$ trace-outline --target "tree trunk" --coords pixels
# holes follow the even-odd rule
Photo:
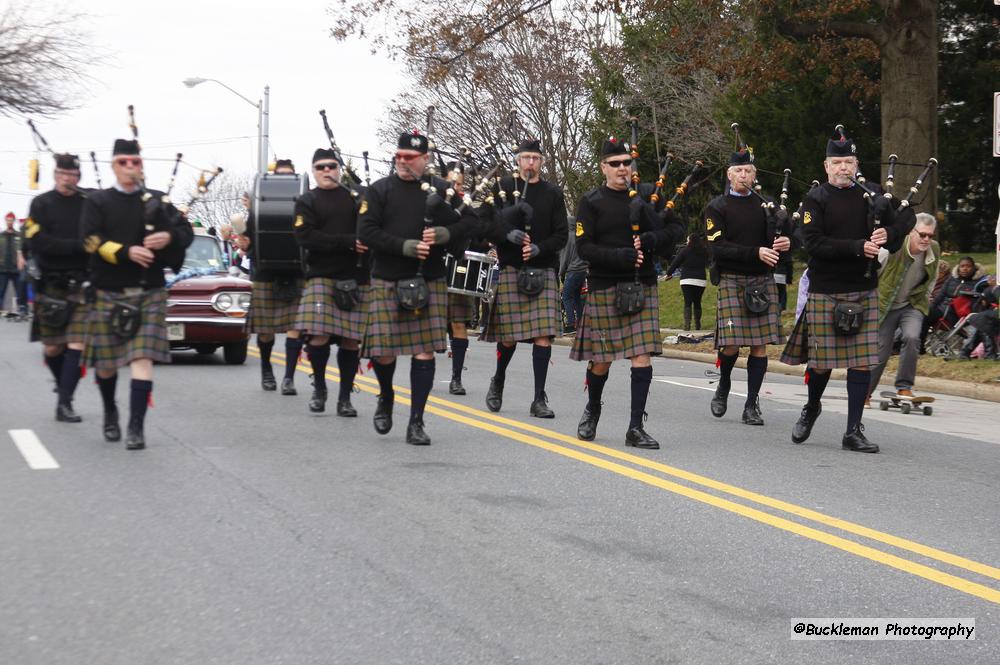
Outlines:
[[[887,163],[889,155],[895,153],[901,162],[923,163],[937,154],[938,126],[938,0],[889,0],[883,25],[886,39],[881,49],[881,85],[882,161]],[[902,199],[923,168],[914,166],[897,166],[895,173],[896,191]],[[935,213],[937,207],[936,178],[925,182],[917,199],[927,195],[919,210]]]

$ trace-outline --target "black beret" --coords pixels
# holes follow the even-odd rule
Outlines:
[[[754,157],[752,151],[748,148],[732,153],[729,162],[729,166],[748,165],[752,165],[754,161]]]
[[[80,161],[78,156],[71,154],[66,153],[62,154],[58,154],[54,155],[55,163],[56,168],[66,170],[80,170]]]
[[[514,149],[514,154],[520,154],[521,152],[543,154],[539,139],[526,138],[520,142],[520,144]]]
[[[397,148],[401,150],[413,150],[425,155],[428,151],[428,141],[427,137],[419,133],[416,129],[411,132],[402,132],[399,136]]]
[[[312,159],[312,163],[314,164],[322,160],[333,160],[339,162],[337,154],[334,150],[330,149],[319,148],[315,150]]]
[[[605,141],[603,145],[601,154],[602,158],[610,156],[626,154],[630,154],[630,148],[628,144],[619,140],[612,136]]]
[[[113,146],[112,155],[140,155],[140,147],[138,141],[134,140],[116,139]]]
[[[291,168],[294,172],[294,165],[291,159],[277,159],[275,163],[275,171],[279,168]]]
[[[846,136],[842,125],[838,125],[833,136],[828,141],[826,151],[826,157],[833,157],[835,156],[842,157],[856,156],[857,151],[857,147],[853,140]]]

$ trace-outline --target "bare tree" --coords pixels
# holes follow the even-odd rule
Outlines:
[[[0,11],[0,114],[9,116],[14,114],[50,116],[75,108],[74,100],[82,91],[86,78],[83,64],[92,65],[100,57],[81,30],[84,15],[50,7],[44,15],[25,3],[19,6],[11,5]]]
[[[237,213],[245,213],[246,209],[241,200],[242,194],[252,192],[254,178],[254,174],[249,172],[239,173],[224,171],[212,183],[208,192],[198,198],[190,207],[188,214],[188,218],[191,222],[198,221],[207,228],[214,228],[218,229],[221,225],[229,223],[232,216]],[[197,185],[192,185],[187,191],[189,199],[195,196],[198,191]]]

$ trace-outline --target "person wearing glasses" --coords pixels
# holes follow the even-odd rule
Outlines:
[[[928,213],[918,213],[914,225],[901,249],[891,253],[885,248],[880,249],[879,259],[882,264],[879,276],[878,290],[879,312],[878,363],[872,368],[869,389],[869,397],[875,392],[887,362],[892,353],[897,329],[901,335],[900,357],[895,379],[896,392],[901,396],[912,398],[921,339],[922,327],[929,310],[929,292],[935,283],[941,247],[933,239],[936,228],[936,219]],[[896,212],[901,217],[911,209]]]
[[[89,316],[84,361],[95,369],[104,408],[104,436],[107,441],[119,441],[121,435],[115,398],[118,368],[127,365],[131,369],[130,412],[126,440],[126,449],[137,450],[145,447],[144,422],[153,387],[153,362],[170,362],[170,351],[165,322],[167,303],[164,267],[179,273],[186,251],[193,239],[193,228],[161,192],[145,189],[142,159],[138,141],[118,139],[114,142],[112,164],[115,181],[112,187],[90,193],[84,202],[81,223],[85,249],[90,255],[90,279],[96,290],[96,300]]]
[[[589,263],[588,295],[570,354],[570,359],[587,362],[588,401],[578,426],[577,437],[587,441],[594,440],[602,408],[602,397],[612,361],[629,358],[631,365],[631,414],[624,445],[657,450],[660,444],[644,430],[645,408],[652,377],[651,355],[660,355],[662,348],[654,251],[671,249],[684,234],[684,227],[670,212],[658,213],[645,200],[646,190],[642,188],[631,198],[629,189],[633,168],[629,145],[612,137],[603,143],[600,167],[606,183],[583,196],[577,207],[575,235],[579,256]]]
[[[369,271],[366,246],[357,239],[357,203],[349,190],[341,184],[342,166],[335,151],[321,148],[315,151],[312,160],[313,177],[317,185],[295,202],[294,236],[305,251],[305,268],[306,282],[294,328],[308,338],[308,355],[313,371],[313,393],[308,407],[312,413],[324,412],[327,395],[325,375],[332,341],[338,345],[339,392],[336,411],[339,417],[356,417],[357,413],[350,400],[359,363],[359,344],[364,334],[366,319],[366,300]]]
[[[77,155],[56,153],[54,175],[55,188],[33,199],[24,231],[25,240],[30,243],[32,255],[40,273],[36,286],[36,314],[32,322],[31,340],[42,342],[44,359],[57,384],[58,398],[55,416],[57,421],[75,423],[82,421],[71,406],[80,375],[80,363],[84,348],[88,310],[84,290],[87,275],[89,255],[85,252],[81,239],[81,217],[85,194],[77,185],[80,179],[80,162]]]
[[[304,283],[302,271],[282,272],[260,269],[253,240],[256,234],[254,210],[248,208],[245,234],[237,237],[237,246],[251,254],[250,269],[252,285],[251,304],[246,323],[248,332],[257,334],[257,342],[261,357],[261,388],[267,392],[278,389],[270,360],[276,335],[284,332],[286,336],[285,343],[286,363],[280,391],[282,395],[291,396],[298,395],[294,383],[294,376],[303,344],[299,332],[294,327]],[[279,159],[275,161],[274,175],[295,175],[294,163],[288,159]]]
[[[706,233],[721,277],[717,302],[715,338],[720,376],[716,391],[710,403],[710,412],[719,419],[726,414],[732,373],[742,346],[750,347],[746,368],[748,387],[741,420],[744,425],[764,426],[759,403],[759,394],[767,369],[766,345],[782,342],[778,290],[772,274],[781,254],[791,249],[787,226],[789,216],[783,210],[767,211],[752,193],[757,171],[749,148],[731,154],[727,171],[728,191],[710,201],[704,212]]]
[[[564,195],[561,187],[541,179],[541,169],[544,163],[540,141],[530,138],[521,142],[514,154],[520,177],[502,179],[494,196],[498,208],[489,208],[493,218],[488,221],[487,237],[497,248],[500,271],[494,303],[480,341],[496,343],[497,357],[495,374],[491,379],[486,399],[488,410],[498,412],[501,408],[507,368],[513,356],[518,342],[531,342],[534,391],[529,411],[531,417],[554,418],[554,411],[548,406],[545,385],[552,352],[551,341],[561,331],[561,315],[557,276],[560,254],[567,241],[567,219]]]
[[[897,220],[889,200],[875,184],[868,185],[877,194],[870,202],[861,187],[853,182],[858,170],[857,145],[841,132],[828,140],[824,165],[829,181],[811,190],[804,199],[801,230],[808,255],[809,295],[804,311],[798,318],[781,357],[782,362],[794,365],[807,363],[806,378],[809,398],[792,430],[792,442],[798,444],[807,440],[822,410],[821,401],[833,368],[847,367],[847,427],[842,439],[842,449],[865,453],[878,453],[879,447],[865,437],[862,417],[871,379],[870,369],[878,363],[879,304],[877,272],[873,265],[883,245],[893,252],[906,235],[897,230]],[[882,222],[878,228],[872,228],[876,218]]]
[[[372,184],[364,194],[359,212],[359,239],[372,253],[372,272],[367,324],[360,355],[371,358],[380,390],[372,423],[377,433],[384,435],[391,431],[394,399],[393,379],[397,356],[410,355],[411,407],[405,442],[414,445],[429,445],[431,441],[424,428],[424,409],[433,384],[435,369],[434,352],[444,352],[447,346],[447,290],[443,247],[450,241],[452,231],[462,232],[477,225],[476,213],[468,206],[458,209],[443,198],[450,183],[426,174],[429,158],[427,137],[415,130],[400,134],[394,160],[394,172]]]

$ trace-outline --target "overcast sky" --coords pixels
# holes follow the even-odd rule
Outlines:
[[[317,110],[325,108],[338,144],[344,152],[358,154],[367,149],[373,157],[386,158],[393,146],[378,145],[377,124],[385,118],[383,109],[404,85],[399,66],[382,56],[371,56],[366,45],[357,41],[340,43],[329,37],[330,20],[325,8],[335,0],[288,2],[253,0],[174,0],[168,4],[115,0],[97,0],[75,6],[91,15],[91,41],[106,52],[106,64],[86,70],[97,80],[75,110],[51,119],[35,118],[36,124],[55,151],[71,151],[85,158],[80,186],[97,186],[87,154],[94,149],[100,161],[109,159],[114,138],[129,138],[126,105],[134,104],[149,186],[162,189],[167,185],[171,163],[151,161],[155,156],[170,160],[181,151],[185,160],[202,167],[219,166],[233,173],[252,173],[256,165],[257,109],[217,84],[208,82],[189,89],[180,82],[189,77],[217,78],[255,102],[270,85],[270,137],[278,156],[292,158],[299,170],[308,165],[313,149],[328,145]],[[25,216],[32,196],[52,188],[52,159],[42,153],[40,190],[28,191],[28,160],[35,156],[34,144],[24,119],[0,117],[0,211]],[[177,191],[187,191],[198,175],[186,167],[178,174]],[[104,186],[112,180],[109,164],[100,164]],[[388,170],[373,163],[373,173]]]

